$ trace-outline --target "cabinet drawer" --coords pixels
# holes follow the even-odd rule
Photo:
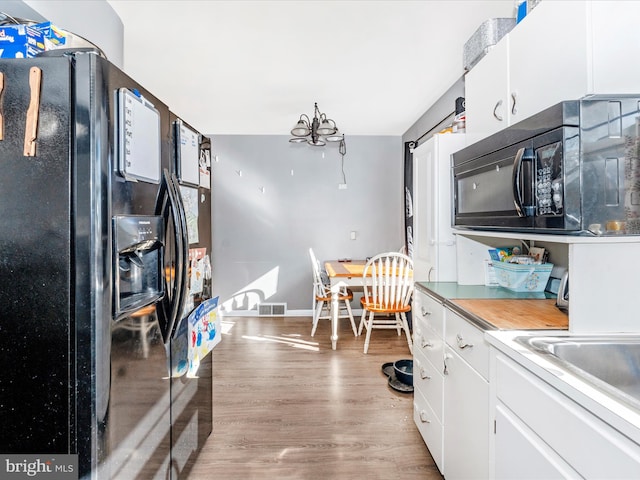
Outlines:
[[[425,322],[423,318],[418,318],[414,323],[413,346],[413,353],[420,352],[425,355],[434,366],[440,368],[442,367],[443,353],[443,344],[444,342],[442,336],[438,336],[436,332]]]
[[[446,343],[478,372],[482,376],[487,380],[489,375],[489,346],[484,339],[484,332],[467,321],[453,311],[446,309],[446,332],[445,337]]]
[[[437,466],[442,473],[443,469],[443,455],[444,431],[442,423],[438,420],[428,403],[422,394],[415,390],[414,395],[414,421],[423,439]]]
[[[436,366],[432,365],[430,361],[425,358],[422,354],[414,355],[414,364],[413,373],[414,390],[420,392],[425,398],[441,423],[443,420],[444,392],[444,378]]]
[[[495,447],[493,464],[495,469],[493,477],[497,480],[507,480],[520,478],[555,479],[580,479],[580,475],[574,470],[552,449],[546,444],[533,432],[512,412],[499,401],[495,408]]]
[[[422,319],[440,338],[444,338],[444,306],[432,297],[425,293],[417,289],[412,310],[412,315],[414,319]]]
[[[640,446],[533,374],[504,356],[498,355],[496,359],[496,393],[498,398],[534,432],[562,458],[584,478],[637,478],[640,471]]]

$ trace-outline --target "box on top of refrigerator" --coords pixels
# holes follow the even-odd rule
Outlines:
[[[48,21],[49,22],[44,22],[31,26],[36,29],[42,32],[44,39],[45,49],[48,50],[65,45],[67,36],[66,32],[54,25],[52,22]]]
[[[44,35],[42,31],[34,26],[22,25],[11,25],[9,26],[0,26],[0,58],[31,58],[45,50]]]

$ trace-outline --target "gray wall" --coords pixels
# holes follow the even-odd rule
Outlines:
[[[212,170],[214,294],[219,296],[227,311],[254,309],[257,301],[286,302],[289,310],[310,310],[312,295],[311,265],[307,249],[312,247],[320,261],[348,257],[362,259],[383,251],[398,250],[403,243],[403,191],[402,146],[400,137],[346,136],[347,150],[344,165],[347,190],[338,190],[338,184],[343,182],[340,157],[336,144],[319,147],[288,143],[288,136],[211,135],[213,163]],[[350,231],[356,231],[356,240],[350,240]]]

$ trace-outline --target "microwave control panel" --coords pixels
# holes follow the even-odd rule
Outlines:
[[[536,210],[536,215],[541,216],[554,216],[563,214],[563,188],[562,165],[562,142],[558,142],[536,149],[536,177],[535,182]]]

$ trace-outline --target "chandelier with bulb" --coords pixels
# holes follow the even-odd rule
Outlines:
[[[317,103],[314,103],[314,115],[312,120],[306,114],[302,114],[290,133],[294,136],[289,141],[293,143],[306,143],[316,146],[324,146],[328,142],[344,142],[344,135],[340,133],[335,122],[319,110]]]

